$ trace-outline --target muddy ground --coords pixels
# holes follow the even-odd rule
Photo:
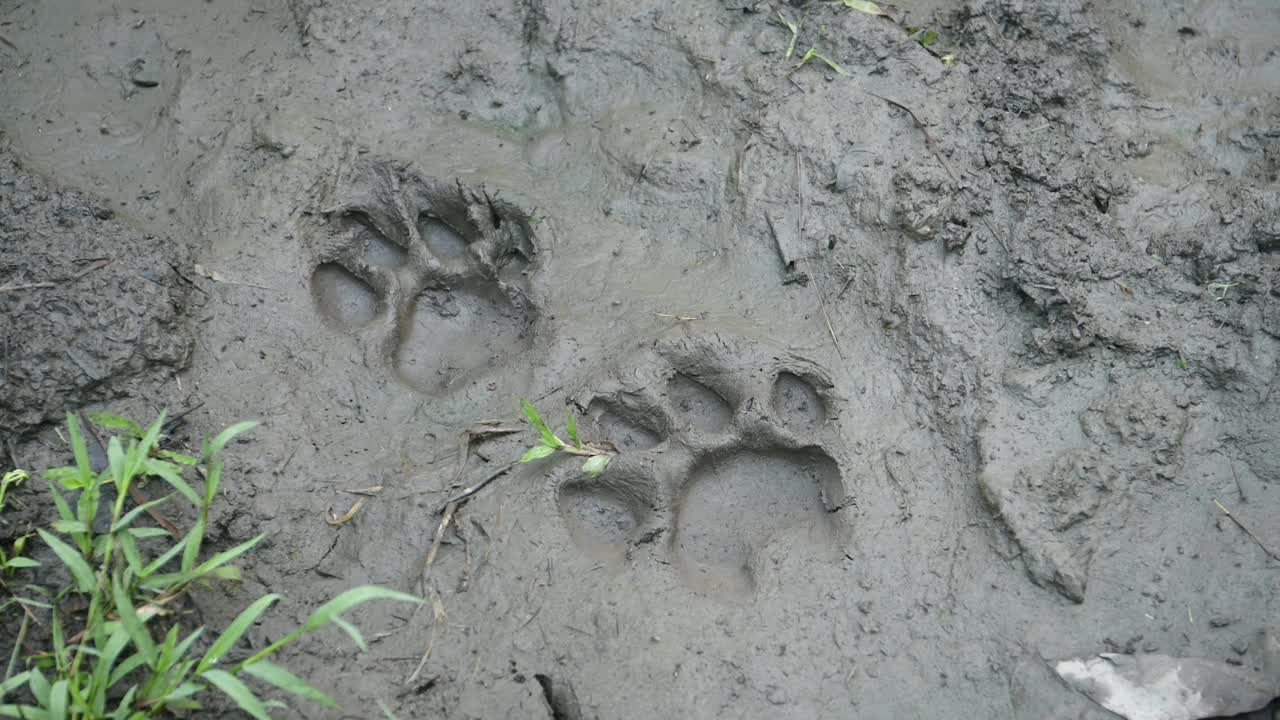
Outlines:
[[[341,589],[369,581],[429,595],[436,611],[370,606],[353,617],[376,641],[360,654],[335,631],[303,641],[286,661],[345,702],[339,717],[379,717],[378,700],[402,718],[870,717],[1111,718],[1055,678],[1044,660],[1114,651],[1240,659],[1254,634],[1280,616],[1280,445],[1280,99],[1280,13],[1272,2],[936,1],[903,9],[898,23],[831,3],[621,0],[95,2],[4,0],[0,7],[0,423],[8,462],[38,469],[67,459],[53,427],[69,408],[107,409],[141,418],[193,408],[173,441],[188,444],[241,418],[265,421],[234,453],[212,542],[224,545],[268,532],[240,583],[195,595],[194,616],[218,625],[266,590],[288,598],[249,638],[265,645]],[[432,567],[422,571],[444,500],[520,456],[529,430],[477,445],[458,476],[458,434],[479,420],[516,422],[525,396],[559,426],[570,410],[584,417],[580,433],[622,451],[594,482],[568,462],[532,462],[497,479],[458,511]],[[383,487],[346,526],[324,522],[351,505],[350,488]],[[930,28],[940,37],[926,49],[903,26]],[[1221,513],[1217,500],[1256,534],[1256,542]],[[17,496],[32,505],[44,488],[34,482]]]

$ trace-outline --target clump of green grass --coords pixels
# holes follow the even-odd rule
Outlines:
[[[370,585],[347,590],[313,611],[302,626],[246,659],[232,662],[227,657],[251,626],[281,597],[276,594],[263,595],[246,608],[206,647],[200,643],[206,628],[197,628],[182,637],[169,607],[195,583],[240,578],[233,562],[262,541],[264,534],[206,558],[202,552],[209,513],[222,482],[222,453],[229,442],[256,425],[250,422],[235,424],[204,444],[201,459],[159,447],[164,415],[144,429],[121,417],[96,415],[98,426],[119,431],[106,445],[108,467],[100,473],[92,470],[85,440],[74,414],[66,422],[76,464],[46,472],[58,518],[37,533],[69,575],[71,585],[52,593],[50,603],[15,597],[25,612],[5,676],[0,683],[0,716],[33,720],[134,720],[183,714],[202,709],[201,696],[214,688],[231,698],[240,709],[259,720],[270,719],[268,709],[283,703],[259,698],[247,682],[251,679],[325,706],[336,707],[336,701],[267,658],[304,635],[331,624],[343,629],[362,650],[365,646],[362,634],[341,614],[375,598],[420,603],[420,598]],[[139,526],[144,514],[179,497],[194,505],[197,517],[189,533],[174,542],[163,528]],[[50,650],[25,655],[24,642],[34,609],[49,611]],[[126,509],[131,484],[155,477],[173,489],[172,494]],[[183,476],[187,469],[202,467],[203,484],[194,486]],[[102,524],[99,513],[106,502],[110,521]],[[20,701],[6,704],[5,697],[15,695]]]
[[[558,452],[586,458],[581,470],[590,477],[597,477],[605,471],[613,457],[613,453],[581,441],[578,435],[575,417],[571,413],[568,417],[566,432],[571,442],[567,443],[555,434],[528,400],[522,400],[523,411],[530,423],[539,433],[541,442],[527,450],[518,462],[524,463],[548,457]]]

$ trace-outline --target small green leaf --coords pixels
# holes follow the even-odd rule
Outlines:
[[[567,425],[567,433],[570,439],[576,447],[581,447],[582,444],[578,436],[576,418],[571,412],[568,416]]]
[[[62,467],[48,470],[44,472],[44,477],[52,481],[56,482],[65,489],[70,490],[78,490],[84,487],[80,471],[74,467]]]
[[[88,419],[94,424],[101,428],[122,431],[128,436],[134,438],[142,438],[144,434],[142,428],[135,423],[118,415],[103,412],[99,413],[88,414]]]
[[[77,588],[80,592],[87,593],[93,589],[95,582],[93,571],[83,557],[78,551],[56,537],[42,529],[36,530],[42,539],[53,551],[67,568],[76,582]]]
[[[88,529],[85,524],[77,520],[68,520],[60,519],[52,522],[51,527],[58,532],[67,534],[80,533],[86,533]]]
[[[885,16],[889,15],[875,3],[868,0],[841,0],[845,6],[860,12],[873,15]]]
[[[264,659],[244,667],[244,672],[258,679],[285,691],[299,696],[316,703],[333,708],[339,707],[337,703],[331,698],[282,667],[269,662]]]
[[[565,444],[553,433],[537,411],[528,400],[522,400],[523,411],[530,423],[541,435],[546,445],[555,448],[561,447]]]
[[[235,644],[258,618],[274,603],[281,598],[277,594],[267,594],[257,600],[239,614],[236,618],[214,642],[197,665],[196,674],[202,673],[212,665],[218,662]]]
[[[918,39],[918,41],[922,46],[927,48],[936,42],[939,38],[938,33],[932,30],[927,30],[922,33]]]
[[[33,669],[30,674],[28,687],[37,703],[42,706],[47,707],[49,703],[50,684],[48,680],[39,669]]]
[[[541,445],[530,448],[520,459],[519,463],[525,463],[548,457],[556,452],[556,448],[546,445]]]
[[[28,558],[19,556],[10,559],[5,563],[5,567],[13,569],[38,567],[40,566],[40,562]]]
[[[15,689],[27,684],[28,680],[31,676],[31,671],[26,671],[17,674],[0,684],[0,697]]]
[[[50,689],[47,706],[50,720],[63,720],[67,717],[68,683],[68,679],[62,679],[55,682]]]
[[[244,711],[259,720],[271,720],[264,705],[243,682],[231,674],[221,670],[208,670],[200,676],[205,679],[231,698]]]
[[[138,615],[128,592],[120,581],[120,577],[115,577],[112,583],[112,594],[115,604],[116,611],[119,615],[121,623],[129,634],[134,646],[149,666],[154,666],[157,657],[154,643],[142,619]]]
[[[593,478],[597,477],[604,472],[612,458],[610,455],[597,455],[588,459],[584,464],[582,468],[583,472],[588,476]]]

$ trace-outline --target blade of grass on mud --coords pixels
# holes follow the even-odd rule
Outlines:
[[[576,418],[572,413],[569,413],[567,421],[567,433],[575,446],[580,448],[582,444],[578,436]]]
[[[235,644],[258,618],[273,604],[281,598],[276,594],[268,594],[263,596],[241,612],[236,618],[213,643],[201,659],[196,669],[197,674],[201,673],[212,665],[218,662]]]
[[[556,452],[556,448],[545,444],[532,447],[520,458],[519,463],[525,463],[548,457]]]
[[[565,444],[554,434],[538,412],[526,398],[522,403],[523,412],[530,423],[540,434],[545,444],[550,447],[555,448],[561,447]]]
[[[41,538],[51,549],[71,574],[76,583],[77,590],[86,593],[91,591],[95,583],[93,572],[81,554],[61,540],[42,529],[36,529]]]
[[[335,708],[340,707],[332,698],[282,667],[265,660],[261,660],[244,668],[244,672],[255,678],[288,692],[326,707]]]
[[[271,720],[265,706],[244,683],[226,671],[218,670],[207,670],[200,676],[209,682],[231,698],[245,712],[260,720]]]

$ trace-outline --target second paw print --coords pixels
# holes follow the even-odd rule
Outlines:
[[[830,376],[815,363],[750,339],[718,335],[703,335],[660,341],[609,370],[572,399],[584,414],[582,434],[613,444],[619,452],[602,475],[593,478],[577,472],[557,473],[554,488],[558,510],[578,548],[607,563],[633,562],[638,548],[652,546],[694,589],[721,596],[751,597],[767,568],[762,558],[770,545],[783,539],[822,557],[839,547],[843,519],[838,511],[847,505],[849,494],[840,460]]]

